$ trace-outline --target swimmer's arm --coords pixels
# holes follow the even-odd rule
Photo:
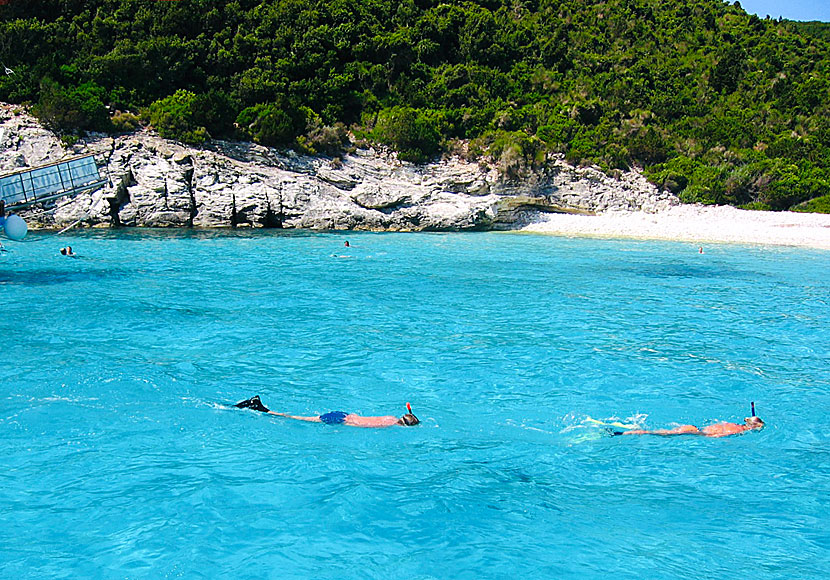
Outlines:
[[[296,416],[285,413],[276,412],[272,411],[267,412],[273,415],[299,420],[310,422],[322,422],[318,416]]]

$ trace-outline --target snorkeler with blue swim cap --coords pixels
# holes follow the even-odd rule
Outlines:
[[[275,412],[270,410],[262,404],[259,395],[233,405],[238,408],[247,408],[273,415],[310,422],[317,422],[332,425],[342,424],[349,426],[382,428],[396,425],[413,426],[420,422],[412,412],[410,403],[406,402],[407,413],[401,417],[391,416],[373,416],[367,417],[341,411],[334,411],[316,416],[296,416],[285,413]]]

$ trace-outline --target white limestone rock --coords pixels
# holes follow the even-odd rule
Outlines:
[[[541,212],[660,211],[679,204],[675,195],[659,191],[637,172],[627,172],[617,180],[594,168],[574,168],[560,158],[551,158],[544,169],[525,172],[521,179],[505,180],[494,163],[471,162],[455,157],[417,166],[399,161],[393,153],[364,148],[339,160],[303,156],[250,143],[214,141],[198,149],[162,139],[148,130],[122,136],[90,135],[65,151],[58,139],[17,107],[0,104],[0,172],[56,161],[67,156],[94,153],[109,181],[103,189],[44,207],[20,211],[31,227],[61,228],[76,222],[92,227],[125,226],[172,227],[265,227],[410,231],[429,230],[508,229],[526,224]]]

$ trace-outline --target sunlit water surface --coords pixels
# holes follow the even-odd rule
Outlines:
[[[826,417],[830,407],[830,253],[816,251],[732,245],[698,247],[680,243],[573,239],[509,234],[380,234],[167,232],[129,231],[33,235],[0,255],[0,290],[2,353],[0,411],[0,575],[5,578],[515,578],[722,578],[757,573],[763,578],[827,578],[830,451]],[[588,417],[652,427],[743,419],[752,400],[769,426],[762,432],[722,439],[606,436]],[[228,406],[255,393],[271,408],[304,415],[342,409],[367,415],[402,414],[408,400],[423,423],[416,428],[362,429],[297,422]],[[70,243],[80,257],[60,257],[58,248]]]

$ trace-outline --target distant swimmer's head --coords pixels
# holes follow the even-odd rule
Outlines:
[[[64,247],[60,249],[60,253],[63,255],[67,255],[67,249],[68,248]]]
[[[765,425],[764,421],[760,419],[760,418],[756,416],[751,416],[753,417],[748,417],[744,420],[746,425],[751,429],[762,429]]]
[[[413,414],[409,413],[402,416],[399,421],[399,424],[406,426],[413,426],[420,423],[419,419]]]
[[[344,244],[345,247],[350,247],[350,243],[347,241],[345,241]]]
[[[398,423],[405,426],[413,426],[419,424],[419,420],[412,412],[410,403],[407,402],[406,405],[408,413],[404,415],[399,419]]]

